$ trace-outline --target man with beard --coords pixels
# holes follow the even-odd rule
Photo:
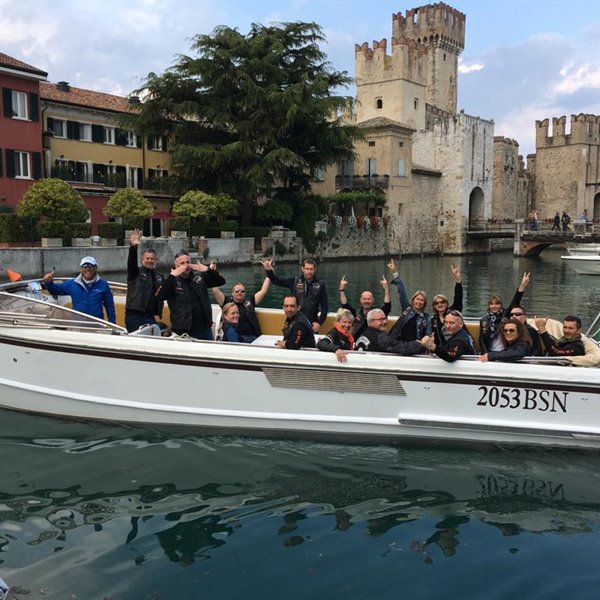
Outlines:
[[[426,336],[421,340],[427,349],[433,352],[439,357],[448,362],[454,362],[464,355],[473,355],[477,354],[471,337],[464,326],[464,321],[461,313],[456,310],[452,310],[444,316],[444,325],[442,331],[442,340],[437,344],[432,336]]]
[[[283,308],[286,318],[283,330],[283,340],[278,341],[276,345],[282,348],[297,350],[301,348],[314,348],[316,347],[313,329],[309,320],[302,312],[296,296],[292,295],[286,295],[283,300]]]
[[[572,315],[567,315],[563,321],[563,336],[557,340],[550,335],[546,330],[546,324],[549,318],[536,318],[535,322],[547,352],[548,356],[558,357],[569,356],[580,356],[585,355],[585,350],[581,334],[582,321],[579,317]]]
[[[225,284],[225,280],[217,271],[213,264],[209,267],[202,264],[191,264],[190,257],[187,252],[179,252],[175,257],[173,268],[161,287],[157,290],[157,297],[159,301],[167,300],[170,311],[172,331],[179,335],[186,334],[197,339],[212,340],[212,309],[207,289]]]
[[[366,290],[361,293],[359,299],[359,309],[357,310],[348,303],[345,291],[348,282],[343,275],[339,285],[340,302],[341,308],[348,310],[353,314],[355,318],[352,329],[352,336],[357,340],[367,328],[367,313],[374,308],[375,300],[374,294],[370,290]],[[390,296],[389,285],[387,280],[384,276],[380,282],[384,292],[384,303],[380,308],[387,317],[390,314],[392,305]]]
[[[386,333],[387,323],[387,317],[382,309],[373,309],[367,313],[367,322],[368,326],[360,337],[355,343],[355,350],[361,351],[389,353],[407,356],[424,353],[425,347],[421,341],[416,340],[406,342],[395,338]]]
[[[327,317],[328,311],[328,297],[325,282],[315,276],[316,264],[313,258],[305,258],[302,263],[301,275],[289,278],[282,278],[274,273],[272,259],[261,262],[266,271],[267,276],[275,286],[287,288],[297,299],[302,311],[310,321],[314,333],[318,333],[320,327]]]

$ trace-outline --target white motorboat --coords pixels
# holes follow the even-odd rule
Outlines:
[[[576,256],[587,256],[591,255],[596,256],[600,256],[600,244],[574,244],[567,246],[567,251],[569,255]]]
[[[314,350],[292,351],[269,346],[200,341],[175,337],[147,336],[140,332],[128,334],[123,328],[39,299],[0,291],[0,407],[71,418],[254,432],[264,435],[383,440],[439,440],[449,442],[482,442],[600,448],[600,368],[578,369],[558,364],[554,359],[538,359],[520,364],[484,363],[464,359],[451,364],[432,356],[404,357],[386,354],[352,352],[345,363],[336,362],[335,355]]]
[[[596,275],[600,275],[600,256],[587,254],[585,255],[567,255],[561,256],[561,259],[566,261],[578,274]]]

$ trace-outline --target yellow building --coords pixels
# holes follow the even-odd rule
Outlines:
[[[108,220],[102,211],[109,197],[119,188],[128,187],[140,189],[153,204],[155,211],[153,219],[146,221],[145,235],[163,235],[173,199],[163,188],[171,168],[166,136],[149,136],[143,139],[132,131],[119,127],[119,116],[134,113],[140,99],[136,97],[127,98],[99,92],[72,87],[66,82],[50,83],[40,82],[41,113],[43,117],[44,137],[44,163],[46,176],[64,179],[82,194],[90,213],[91,222],[95,225],[99,222]]]

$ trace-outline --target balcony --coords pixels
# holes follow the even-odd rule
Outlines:
[[[335,179],[335,186],[337,190],[342,189],[387,189],[389,185],[389,175],[377,176],[379,175],[366,175],[362,176],[354,175],[337,175]]]

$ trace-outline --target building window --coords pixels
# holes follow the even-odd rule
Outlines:
[[[377,162],[375,158],[367,158],[366,162],[366,166],[367,176],[372,176],[376,174],[377,172]]]
[[[108,144],[115,144],[115,128],[113,127],[104,126],[103,129],[103,143]]]
[[[30,178],[30,158],[28,152],[15,151],[14,155],[15,161],[15,178]]]
[[[418,108],[418,98],[414,98],[414,109],[417,110]]]
[[[375,141],[369,141],[368,144],[369,147],[374,147],[376,145]]]
[[[404,160],[403,158],[398,160],[398,176],[403,177],[405,176],[405,158]]]
[[[127,131],[127,141],[126,143],[127,147],[131,147],[133,148],[137,147],[137,135],[132,131]]]
[[[27,94],[24,92],[12,90],[12,109],[14,118],[23,119],[28,119],[27,100]]]
[[[66,121],[57,119],[53,119],[52,130],[54,137],[65,138],[67,137],[66,128]]]
[[[92,141],[92,128],[90,124],[79,123],[79,141]]]
[[[378,109],[382,109],[383,107],[383,100],[380,98],[379,97],[376,101],[376,108]]]
[[[314,177],[316,181],[325,181],[326,177],[326,174],[324,169],[320,167],[316,168],[314,173]]]
[[[127,187],[134,188],[139,188],[138,179],[138,167],[127,167]]]
[[[148,141],[148,147],[150,150],[157,151],[162,151],[163,149],[163,138],[162,136],[158,136],[150,135]]]

